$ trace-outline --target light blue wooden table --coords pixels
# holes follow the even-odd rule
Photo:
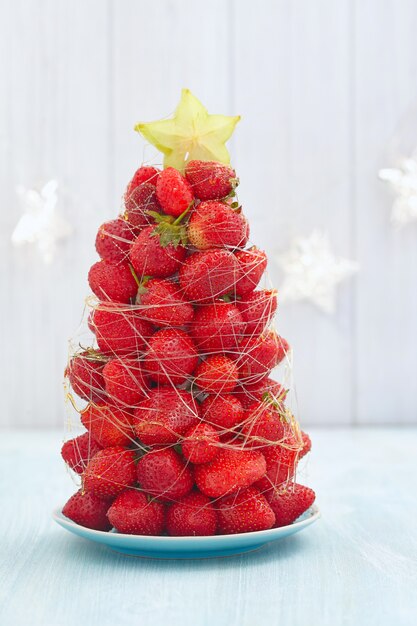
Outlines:
[[[334,430],[312,431],[314,451],[302,478],[317,490],[322,519],[303,533],[250,555],[219,559],[192,561],[157,561],[122,556],[73,536],[53,524],[50,515],[52,508],[66,499],[73,490],[58,455],[62,433],[49,431],[0,433],[0,527],[0,626],[73,626],[83,623],[89,626],[160,625],[183,626],[410,626],[417,623],[417,521],[416,430]]]

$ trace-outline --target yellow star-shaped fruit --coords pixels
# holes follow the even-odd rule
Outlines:
[[[210,115],[207,110],[197,98],[187,89],[182,89],[181,98],[173,117],[169,119],[146,123],[138,123],[134,129],[164,154],[164,167],[170,166],[182,171],[188,161],[196,159],[206,161],[214,160],[226,164],[230,163],[230,156],[225,144],[232,134],[240,116]]]

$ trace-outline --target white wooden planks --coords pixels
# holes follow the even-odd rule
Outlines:
[[[417,422],[417,227],[411,225],[397,232],[388,224],[392,199],[381,183],[375,179],[375,173],[382,167],[396,165],[387,161],[390,156],[387,149],[402,117],[410,106],[416,106],[417,94],[416,66],[417,46],[415,35],[417,24],[417,6],[415,2],[389,0],[382,3],[375,1],[357,3],[355,27],[355,140],[354,169],[356,237],[357,256],[362,268],[357,280],[356,315],[357,328],[353,340],[356,347],[357,404],[357,419],[361,423]],[[417,136],[404,143],[417,144]],[[413,132],[405,127],[402,133]]]
[[[349,180],[350,137],[349,94],[349,2],[321,2],[319,11],[315,3],[270,2],[266,11],[259,12],[259,6],[252,3],[235,3],[235,101],[244,113],[244,118],[235,140],[237,162],[242,181],[241,197],[252,224],[252,239],[272,256],[279,249],[287,246],[291,237],[300,234],[308,235],[315,226],[327,229],[339,253],[349,254],[351,245],[351,226]],[[283,306],[277,317],[278,330],[293,344],[295,356],[295,371],[302,421],[321,423],[349,423],[352,418],[351,390],[354,373],[350,356],[352,326],[350,301],[352,288],[348,286],[342,289],[337,315],[328,318],[308,305]],[[269,269],[273,283],[279,287],[281,278],[271,257]],[[241,45],[249,35],[250,46]]]
[[[230,148],[241,179],[240,198],[252,223],[252,240],[271,255],[287,246],[292,235],[307,234],[317,225],[327,230],[338,254],[359,259],[362,272],[340,289],[337,314],[328,317],[307,304],[281,306],[277,327],[295,348],[295,377],[303,423],[409,423],[417,420],[417,250],[415,225],[396,233],[389,224],[390,195],[376,176],[378,168],[391,165],[383,155],[398,122],[411,105],[417,108],[416,47],[417,8],[413,0],[354,2],[264,0],[262,5],[236,0],[195,1],[179,0],[68,3],[63,0],[5,1],[0,6],[1,86],[0,111],[2,320],[2,355],[0,374],[3,409],[0,424],[23,425],[63,424],[62,373],[66,358],[66,339],[76,330],[87,291],[86,274],[95,257],[93,242],[98,224],[116,214],[126,182],[142,159],[160,159],[133,130],[134,122],[164,116],[174,109],[182,86],[189,86],[213,112],[243,115]],[[45,267],[34,251],[12,248],[9,237],[20,215],[14,191],[16,184],[29,185],[56,176],[67,190],[62,206],[76,230],[72,238],[64,243],[52,267]],[[272,259],[269,268],[272,282],[279,287],[282,277]]]
[[[2,100],[7,113],[3,131],[7,147],[7,177],[3,185],[2,210],[5,227],[2,234],[4,259],[2,270],[6,283],[2,291],[2,308],[6,307],[11,316],[2,329],[4,333],[2,365],[2,423],[18,426],[23,424],[42,425],[63,423],[63,403],[62,380],[67,351],[66,340],[78,325],[87,291],[86,274],[94,256],[94,238],[97,225],[103,218],[108,197],[109,141],[107,42],[107,13],[99,10],[97,2],[68,4],[62,0],[47,2],[13,2],[2,6],[7,19],[1,21],[1,39],[5,38],[7,54],[4,68],[7,87]],[[14,193],[16,184],[29,186],[56,176],[63,187],[70,191],[63,204],[67,217],[75,227],[75,234],[62,248],[53,265],[46,267],[33,250],[11,248],[10,235],[20,215]]]

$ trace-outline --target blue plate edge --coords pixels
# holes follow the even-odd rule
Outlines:
[[[87,528],[77,524],[62,514],[62,507],[56,507],[52,513],[52,517],[56,523],[68,531],[109,547],[123,546],[144,550],[144,544],[148,544],[153,552],[160,550],[178,550],[219,549],[219,544],[237,548],[239,544],[251,545],[253,540],[253,545],[265,544],[296,533],[315,522],[321,517],[321,512],[315,504],[303,514],[299,520],[290,525],[259,531],[254,531],[246,533],[208,536],[194,536],[184,537],[162,536],[133,535],[104,531],[99,531]],[[218,544],[214,548],[213,543]]]

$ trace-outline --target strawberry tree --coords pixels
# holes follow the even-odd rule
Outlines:
[[[290,344],[272,327],[277,305],[277,290],[259,287],[267,265],[267,254],[249,242],[249,225],[236,194],[238,180],[225,145],[240,118],[210,114],[189,90],[184,90],[173,118],[136,125],[136,129],[164,155],[162,169],[142,164],[127,185],[121,215],[99,227],[95,244],[100,259],[91,267],[87,278],[94,297],[87,300],[91,308],[88,319],[91,343],[70,355],[66,373],[71,403],[78,410],[84,433],[64,443],[61,456],[80,481],[79,489],[65,505],[62,513],[77,523],[95,529],[147,535],[207,535],[256,531],[292,523],[314,502],[314,491],[294,482],[298,461],[311,449],[311,440],[300,428],[289,407],[286,385],[270,377],[277,365],[289,363]]]

